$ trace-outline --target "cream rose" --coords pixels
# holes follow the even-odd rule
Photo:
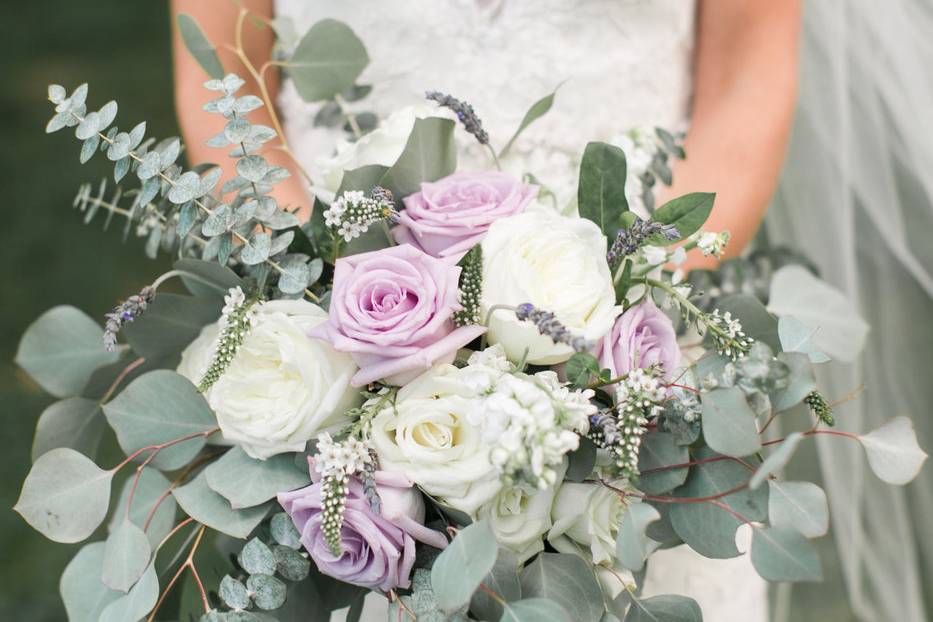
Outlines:
[[[534,207],[521,214],[494,222],[482,243],[483,257],[483,277],[482,310],[484,315],[495,305],[517,306],[525,302],[551,312],[569,329],[593,342],[608,333],[621,309],[615,305],[615,294],[606,255],[607,240],[595,223],[585,219],[562,216],[544,208]],[[528,349],[527,363],[539,365],[550,365],[566,361],[574,351],[568,345],[555,343],[547,336],[540,334],[534,325],[518,320],[513,311],[497,310],[490,318],[487,335],[488,342],[501,344],[510,360],[518,362]]]
[[[530,492],[523,487],[513,486],[501,490],[493,499],[478,510],[479,518],[484,518],[488,520],[499,545],[511,550],[517,557],[520,565],[544,549],[543,536],[552,526],[551,513],[557,485],[543,490]],[[566,468],[566,463],[559,473],[559,480],[563,479]]]
[[[327,320],[327,314],[319,307],[305,301],[278,300],[264,303],[257,307],[255,323],[228,368],[214,384],[206,395],[225,440],[241,445],[246,453],[255,458],[264,459],[279,453],[303,450],[307,442],[321,431],[340,426],[345,412],[356,404],[359,395],[348,383],[357,369],[350,356],[336,351],[327,342],[305,336],[309,329]],[[197,384],[210,362],[218,329],[215,324],[205,328],[200,335],[184,352],[177,371]]]
[[[437,116],[445,116],[443,110],[428,104],[403,107],[391,114],[375,129],[354,142],[347,141],[340,143],[334,156],[318,160],[315,168],[319,176],[318,182],[313,189],[323,201],[331,201],[341,184],[344,172],[364,166],[376,164],[386,166],[393,165],[403,151],[416,119]]]
[[[581,553],[581,549],[587,551],[594,564],[610,565],[615,558],[616,538],[624,510],[622,501],[618,494],[607,487],[594,483],[576,483],[568,482],[561,486],[557,493],[552,509],[551,516],[553,524],[548,534],[548,540],[554,548],[563,553]]]
[[[481,427],[470,423],[469,415],[476,406],[475,392],[453,365],[440,365],[423,374],[398,391],[394,405],[387,406],[372,420],[371,439],[382,469],[388,471],[399,471],[443,504],[471,515],[498,493],[501,487],[497,472],[489,460],[489,448],[483,443]]]

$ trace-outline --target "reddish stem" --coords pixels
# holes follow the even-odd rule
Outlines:
[[[108,402],[117,388],[126,377],[130,373],[141,365],[145,363],[145,358],[140,357],[128,364],[117,376],[104,395],[99,402],[101,404]]]

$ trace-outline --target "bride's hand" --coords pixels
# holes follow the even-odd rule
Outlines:
[[[786,150],[796,98],[798,37],[801,20],[800,1],[752,2],[745,0],[701,0],[699,5],[694,94],[690,128],[686,142],[687,159],[674,167],[674,187],[665,190],[662,200],[694,191],[717,190],[714,210],[704,230],[729,230],[732,238],[726,248],[726,257],[740,255],[754,237],[776,186]],[[718,261],[694,251],[686,264],[688,268],[712,268]]]
[[[177,27],[173,25],[173,44],[176,109],[183,139],[190,163],[215,162],[228,171],[224,179],[232,177],[233,160],[227,156],[226,150],[208,147],[205,142],[212,136],[222,131],[225,121],[221,116],[203,111],[202,105],[217,95],[202,88],[208,77],[186,49],[177,31]],[[227,0],[171,0],[171,11],[173,23],[178,13],[186,13],[195,18],[207,37],[215,47],[226,71],[236,73],[247,82],[238,95],[252,94],[261,95],[258,85],[232,50],[239,8],[238,4]],[[295,164],[283,151],[274,147],[278,141],[271,141],[261,153],[272,165],[284,167],[291,172],[291,177],[276,184],[273,194],[281,207],[292,209],[299,207],[299,216],[304,222],[309,216],[313,201]],[[271,59],[274,35],[270,27],[258,28],[248,20],[244,25],[243,48],[252,65],[257,69]],[[243,0],[242,5],[254,15],[271,20],[273,13],[273,0]],[[270,112],[265,106],[249,114],[252,123],[274,127]],[[263,74],[269,94],[274,103],[278,90],[278,72],[267,71]]]

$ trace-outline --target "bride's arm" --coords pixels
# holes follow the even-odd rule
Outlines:
[[[671,197],[694,191],[716,190],[715,209],[703,229],[731,231],[732,237],[726,249],[726,256],[739,255],[752,239],[760,223],[776,185],[783,161],[793,116],[797,81],[797,49],[801,15],[799,0],[752,2],[745,0],[701,0],[698,11],[698,29],[692,121],[686,144],[687,160],[678,163],[674,172],[674,186],[663,194]],[[716,261],[694,252],[687,264],[690,268],[715,267]]]
[[[173,22],[173,48],[175,75],[175,98],[178,119],[190,163],[215,162],[231,171],[233,162],[226,154],[227,150],[208,147],[205,141],[223,130],[225,120],[219,115],[202,111],[202,105],[217,95],[202,87],[208,77],[185,48],[174,22],[177,13],[187,13],[195,18],[207,37],[215,47],[226,71],[236,73],[247,82],[238,95],[250,94],[260,95],[258,86],[233,52],[225,46],[233,46],[239,6],[230,0],[171,0],[171,11]],[[267,148],[261,153],[271,163],[289,170],[293,176],[276,185],[274,195],[282,207],[301,207],[301,216],[306,219],[312,202],[292,161],[280,150]],[[270,59],[274,41],[271,27],[257,28],[248,21],[244,25],[243,48],[251,63],[257,68]],[[273,0],[243,0],[242,5],[254,14],[268,19],[272,18]],[[273,127],[268,109],[264,107],[250,113],[250,122]],[[278,85],[277,71],[267,71],[264,77],[274,102]]]

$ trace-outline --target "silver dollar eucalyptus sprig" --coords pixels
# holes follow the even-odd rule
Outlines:
[[[232,73],[222,79],[208,81],[205,88],[222,94],[205,105],[205,109],[222,115],[228,120],[223,132],[209,140],[210,146],[235,146],[230,155],[236,159],[236,176],[221,187],[219,196],[236,193],[228,203],[213,195],[223,171],[217,166],[202,165],[187,173],[175,162],[183,149],[177,137],[155,142],[154,138],[145,139],[145,123],[141,123],[128,132],[121,132],[113,125],[118,105],[111,101],[97,111],[86,112],[87,85],[81,85],[69,97],[60,85],[49,86],[49,100],[55,104],[56,113],[46,127],[47,133],[74,126],[76,136],[83,141],[80,161],[85,162],[100,148],[115,165],[114,176],[118,182],[129,172],[134,172],[142,187],[122,194],[133,197],[130,207],[119,206],[120,192],[107,201],[104,184],[94,198],[88,186],[83,186],[74,202],[89,221],[100,208],[108,211],[108,222],[115,213],[127,218],[126,233],[135,223],[137,234],[147,236],[147,252],[153,256],[160,248],[186,256],[200,255],[202,259],[215,259],[224,265],[234,261],[246,266],[262,287],[271,270],[278,274],[277,288],[282,295],[293,296],[303,292],[315,301],[318,297],[307,288],[319,277],[320,262],[304,254],[287,252],[295,233],[286,230],[300,223],[294,214],[281,209],[269,194],[276,183],[288,177],[286,169],[270,165],[257,151],[277,134],[269,127],[252,124],[243,117],[263,104],[257,96],[234,96],[244,82]]]

